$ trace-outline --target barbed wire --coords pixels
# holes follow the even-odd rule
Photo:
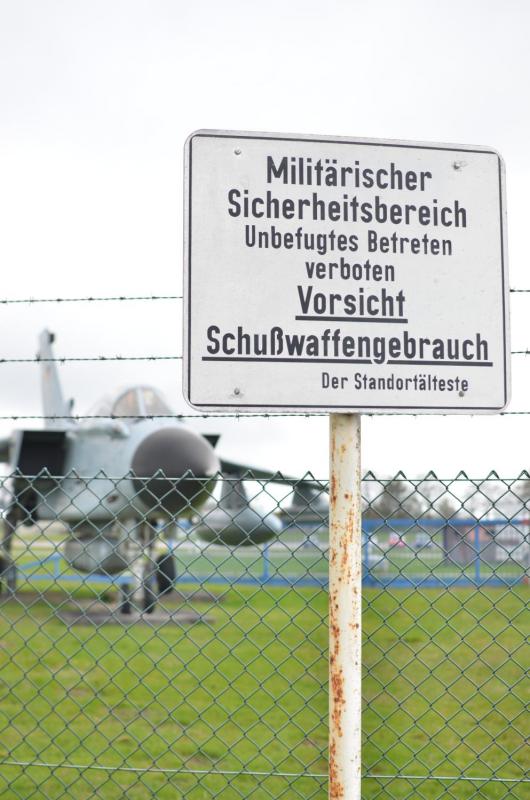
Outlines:
[[[0,358],[0,364],[41,363],[56,363],[61,364],[79,362],[112,362],[121,361],[125,362],[146,361],[176,361],[184,359],[182,355],[155,355],[133,356],[124,356],[118,354],[110,356],[98,355],[99,356],[50,357],[42,358],[38,356],[34,357],[6,358]],[[530,349],[512,350],[510,355],[530,355]]]
[[[166,419],[170,420],[205,419],[250,419],[255,418],[264,419],[287,418],[293,417],[308,418],[328,417],[330,412],[324,411],[319,412],[291,411],[289,412],[216,412],[185,414],[180,413],[168,414],[137,415],[87,414],[57,415],[28,415],[10,414],[0,415],[0,420],[17,421],[21,420],[52,421],[68,420],[77,422],[87,420],[108,420],[112,421],[129,420],[149,420]],[[360,412],[365,417],[380,417],[384,416],[399,417],[415,417],[419,418],[432,417],[454,417],[452,413],[437,412],[428,414],[409,412]],[[496,416],[530,415],[530,410],[526,411],[501,411]],[[466,417],[483,417],[483,414],[470,412],[465,414],[459,412],[457,416]],[[358,413],[353,408],[351,413]]]
[[[0,298],[0,305],[17,304],[61,303],[100,302],[114,302],[139,301],[182,300],[183,295],[148,295],[126,296],[121,295],[119,296],[98,296],[100,297],[87,296],[63,298],[59,297],[51,298]]]
[[[26,358],[0,358],[0,364],[33,363],[69,363],[76,362],[135,361],[153,361],[182,360],[182,355],[152,356],[124,356],[118,355],[108,356],[100,355],[98,356],[76,357],[52,357],[42,358],[38,357]]]
[[[37,297],[15,298],[0,298],[0,305],[23,304],[31,305],[36,304],[56,303],[107,302],[125,302],[148,301],[165,301],[182,300],[184,295],[114,295],[112,296],[91,296],[69,297],[57,297],[47,298]],[[530,293],[530,288],[510,288],[509,293]]]

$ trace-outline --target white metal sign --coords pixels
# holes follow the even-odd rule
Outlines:
[[[186,144],[184,380],[186,398],[193,407],[206,410],[276,410],[460,412],[496,412],[506,407],[509,390],[508,304],[503,162],[497,152],[487,148],[373,140],[198,130]]]

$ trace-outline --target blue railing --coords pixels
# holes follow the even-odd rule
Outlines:
[[[485,548],[497,544],[502,550],[502,545],[496,541],[497,534],[486,540],[480,533],[508,527],[516,531],[528,548],[529,519],[495,519],[457,518],[448,519],[425,517],[423,518],[363,519],[363,582],[366,587],[418,588],[437,588],[495,586],[513,585],[528,578],[528,565],[518,564],[509,557],[497,564],[486,562],[483,556]],[[190,559],[181,549],[181,543],[172,542],[177,568],[176,584],[193,584],[207,582],[219,584],[319,587],[327,587],[326,548],[322,547],[318,570],[310,564],[304,569],[305,551],[315,552],[315,529],[325,529],[327,522],[286,526],[283,532],[297,532],[306,536],[288,550],[290,554],[285,559],[285,550],[279,551],[273,542],[260,547],[261,570],[251,575],[244,560],[244,551],[249,552],[248,548],[233,551],[242,569],[224,574],[212,560],[212,549],[210,544],[208,557],[212,568],[206,571],[200,568],[200,553]],[[128,572],[113,576],[95,573],[89,575],[74,573],[58,550],[39,559],[21,563],[16,567],[25,581],[46,581],[120,585],[131,581]],[[449,530],[455,531],[467,529],[462,538],[469,556],[464,563],[458,563],[451,550],[447,551],[442,544],[434,541],[434,536]],[[417,552],[402,538],[414,532],[419,533],[431,531],[429,545],[420,547]],[[398,541],[383,548],[374,537],[383,532],[400,535]],[[426,555],[434,547],[438,548],[433,554],[441,556],[436,563],[426,564]],[[401,542],[404,555],[400,555]],[[253,569],[257,561],[253,558]]]

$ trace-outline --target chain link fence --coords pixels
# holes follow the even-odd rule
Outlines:
[[[16,471],[2,479],[3,533],[0,611],[0,795],[7,800],[76,798],[127,799],[220,798],[323,798],[327,796],[328,693],[327,641],[328,484],[309,474],[288,486],[252,475],[174,478],[69,474],[55,478],[44,472],[30,478]],[[363,670],[363,798],[480,798],[524,800],[530,788],[529,646],[530,477],[471,479],[463,473],[452,479],[365,476],[363,483]],[[186,499],[184,513],[173,513],[175,496]]]

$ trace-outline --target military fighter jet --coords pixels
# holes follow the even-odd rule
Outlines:
[[[209,498],[210,502],[194,531],[206,541],[235,546],[261,543],[277,535],[282,526],[272,514],[262,519],[248,504],[242,482],[244,478],[299,485],[296,479],[220,459],[214,450],[219,436],[199,435],[177,420],[156,389],[142,385],[130,387],[101,401],[87,420],[76,420],[72,414],[73,402],[64,400],[53,352],[54,335],[45,329],[39,339],[42,398],[46,427],[39,430],[18,430],[0,442],[0,461],[10,465],[12,476],[9,487],[10,500],[2,518],[3,531],[0,555],[0,577],[10,592],[16,588],[16,564],[12,554],[13,535],[21,523],[42,526],[58,520],[68,529],[62,553],[73,568],[81,573],[131,574],[131,584],[125,585],[121,609],[127,613],[133,606],[148,613],[154,609],[157,597],[174,587],[175,569],[171,552],[155,557],[155,542],[182,518],[198,515]],[[211,508],[214,487],[221,474],[225,477],[220,500]],[[318,495],[323,491],[319,483],[306,482],[306,490]]]

